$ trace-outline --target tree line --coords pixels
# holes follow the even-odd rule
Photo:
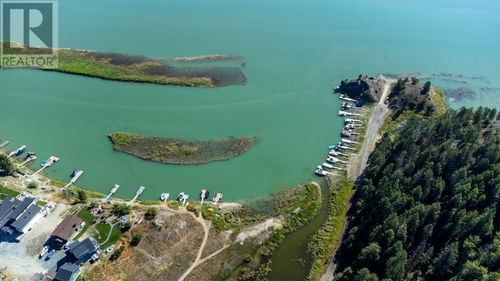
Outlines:
[[[338,265],[334,280],[342,281],[353,280],[357,281],[438,280],[467,281],[474,280],[500,280],[500,157],[499,116],[495,109],[479,108],[475,110],[463,108],[457,111],[451,110],[439,117],[427,120],[410,120],[398,133],[395,138],[384,137],[370,157],[369,165],[359,180],[351,208],[349,225],[337,257]]]

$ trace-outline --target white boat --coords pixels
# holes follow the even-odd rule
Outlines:
[[[346,101],[355,102],[359,102],[355,99],[349,98],[342,94],[339,98]]]
[[[189,197],[189,195],[184,193],[185,192],[181,192],[178,196],[177,198],[179,202],[180,201],[183,204],[185,204]]]
[[[26,149],[26,145],[22,145],[22,146],[15,150],[10,153],[9,153],[8,157],[16,157],[22,154]]]
[[[164,201],[168,200],[170,194],[168,193],[161,193],[161,196],[160,197],[162,201]]]
[[[329,152],[330,157],[331,156],[338,156],[339,154],[339,152],[333,149]]]
[[[317,168],[315,171],[315,174],[319,176],[325,176],[329,173],[328,172],[324,170],[320,167],[321,168]]]
[[[334,168],[334,166],[326,162],[325,162],[321,165],[323,168],[332,169]]]
[[[41,258],[46,254],[47,254],[48,250],[49,250],[48,246],[44,246],[39,254],[40,259]]]

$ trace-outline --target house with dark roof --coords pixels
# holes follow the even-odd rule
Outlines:
[[[24,233],[29,230],[38,219],[42,216],[40,207],[35,205],[35,198],[26,197],[21,200],[14,199],[10,197],[5,197],[0,204],[0,230],[9,234],[12,234],[17,231],[17,232]]]
[[[24,233],[31,229],[31,228],[42,216],[41,209],[42,208],[38,206],[34,204],[33,204],[26,209],[11,225],[11,229],[12,228],[19,232]]]
[[[72,262],[79,265],[84,263],[90,260],[94,254],[98,253],[100,249],[100,245],[94,237],[90,236],[84,240],[75,242],[69,246],[71,247],[65,252]]]
[[[53,280],[54,281],[75,281],[78,277],[80,274],[80,267],[74,264],[70,263],[65,263],[60,267],[56,273],[56,275]]]
[[[70,216],[65,217],[62,222],[58,225],[54,231],[51,236],[51,239],[55,242],[60,245],[63,245],[68,242],[71,237],[77,230],[82,224],[82,219],[78,217],[73,215],[68,215]]]

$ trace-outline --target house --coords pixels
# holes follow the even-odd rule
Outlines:
[[[78,217],[73,215],[68,215],[70,216],[65,217],[62,222],[58,225],[54,231],[51,236],[51,239],[55,242],[60,245],[63,245],[67,243],[71,237],[78,229],[82,224],[82,219]]]
[[[42,217],[41,211],[40,207],[35,205],[35,198],[26,197],[21,200],[14,199],[7,196],[0,204],[0,230],[9,234],[12,234],[17,231],[17,232],[24,233],[30,229],[36,221]]]
[[[69,258],[76,264],[82,264],[90,260],[93,255],[97,253],[100,249],[100,245],[94,237],[90,236],[84,240],[75,242],[76,243],[71,244],[69,248],[66,253]]]
[[[70,263],[65,263],[60,267],[56,273],[56,275],[53,280],[54,281],[75,281],[78,277],[80,274],[80,267],[74,264]]]
[[[25,233],[30,230],[33,225],[42,217],[41,209],[42,208],[38,206],[34,204],[33,204],[26,209],[11,225],[11,229],[12,228],[21,233]]]

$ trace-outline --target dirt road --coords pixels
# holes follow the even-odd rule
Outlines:
[[[360,151],[356,156],[351,158],[348,167],[348,178],[355,180],[362,173],[366,166],[369,156],[374,149],[377,142],[380,138],[379,131],[384,122],[385,118],[389,112],[388,106],[384,103],[389,93],[390,87],[396,80],[388,79],[383,78],[386,82],[380,101],[376,104],[372,110],[367,126],[364,143]]]
[[[351,158],[348,164],[348,177],[351,179],[356,180],[361,174],[365,168],[366,168],[369,156],[374,149],[376,144],[380,138],[379,131],[385,119],[389,112],[389,108],[384,102],[389,94],[390,89],[392,84],[396,82],[396,80],[383,77],[385,84],[381,98],[372,110],[367,126],[364,142],[360,151],[357,155]],[[326,271],[320,279],[322,281],[332,281],[336,265],[333,257]]]

